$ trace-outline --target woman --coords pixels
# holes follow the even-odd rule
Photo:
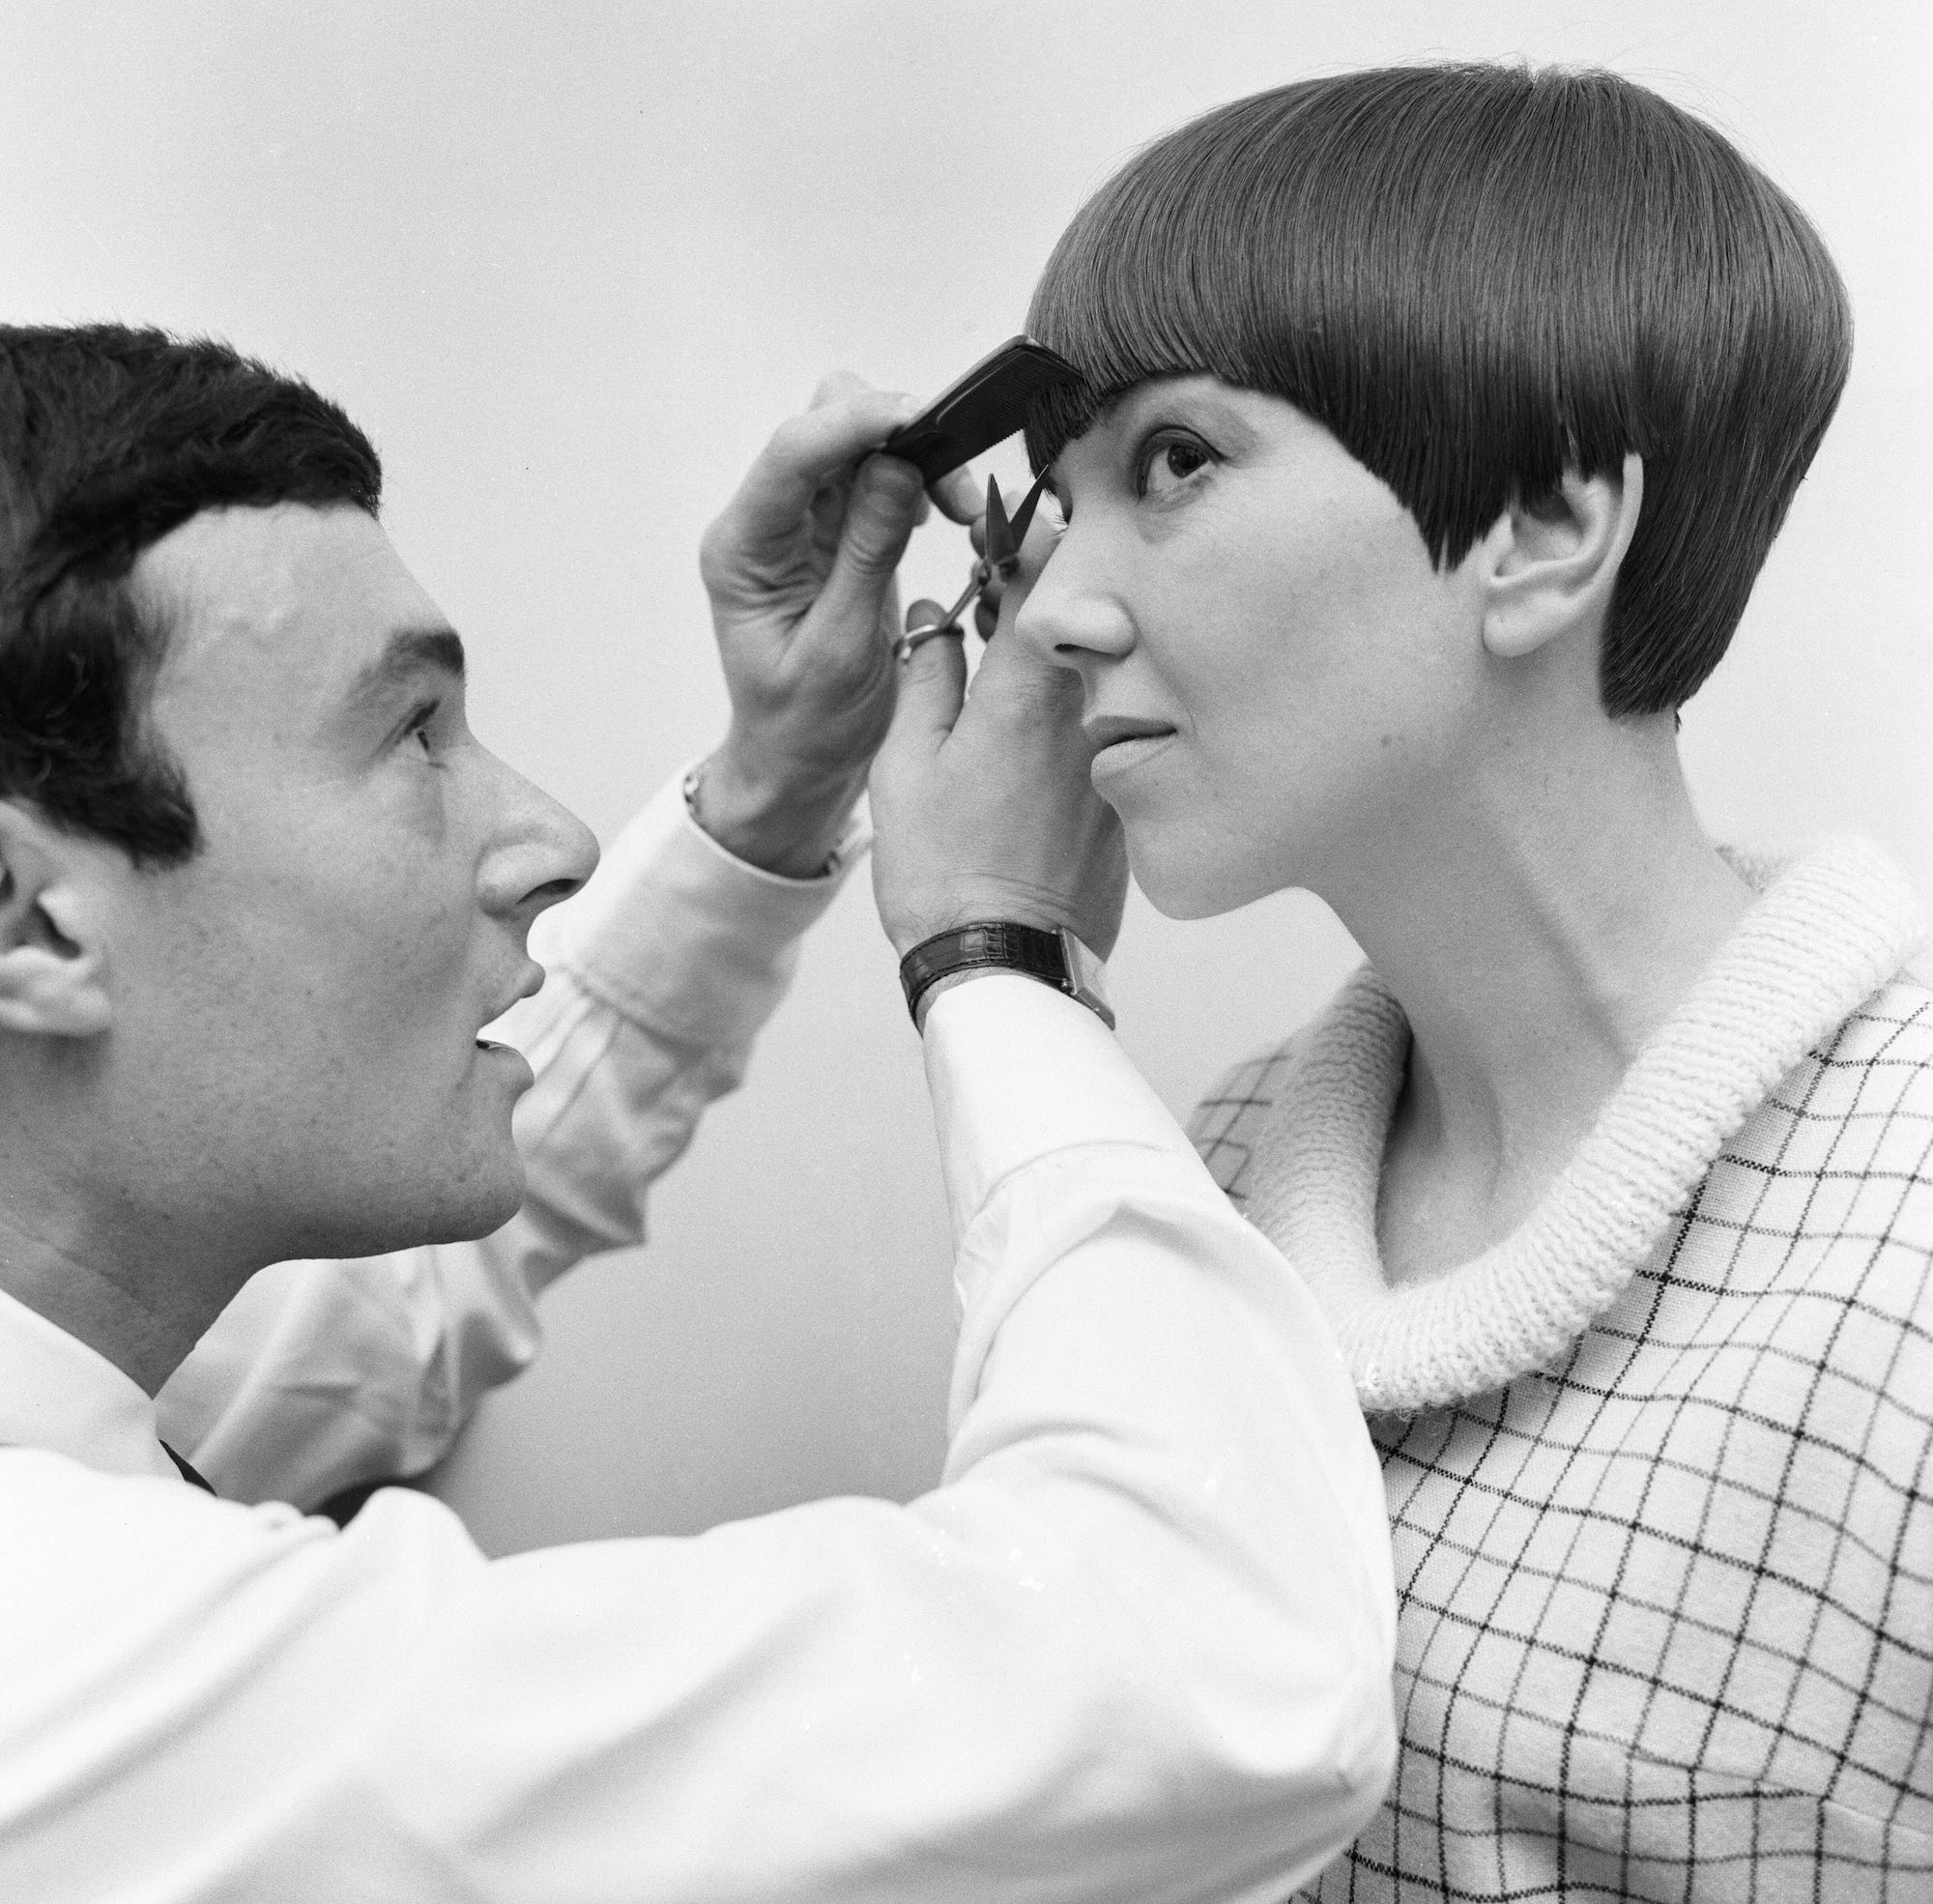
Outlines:
[[[1383,1457],[1402,1601],[1397,1689],[1403,1755],[1381,1817],[1313,1890],[1321,1898],[1933,1895],[1933,998],[1900,969],[1920,933],[1912,894],[1874,848],[1839,840],[1790,861],[1713,846],[1698,826],[1676,757],[1676,710],[1717,661],[1844,383],[1851,331],[1839,278],[1803,215],[1708,127],[1609,74],[1428,67],[1307,81],[1223,107],[1148,148],[1082,208],[1044,273],[1029,329],[1089,380],[1043,404],[1029,440],[1066,512],[1065,533],[1009,616],[1018,637],[1080,675],[1094,786],[1121,817],[1139,883],[1170,916],[1206,916],[1292,884],[1330,902],[1369,960],[1313,1024],[1237,1068],[1197,1114],[1197,1144],[1226,1188],[1311,1282],[1337,1331]]]

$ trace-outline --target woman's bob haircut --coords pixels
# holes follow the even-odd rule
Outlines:
[[[1200,372],[1284,398],[1328,429],[1413,514],[1434,563],[1455,565],[1513,502],[1536,506],[1567,473],[1616,476],[1630,450],[1645,459],[1644,507],[1614,593],[1599,662],[1603,704],[1613,717],[1673,710],[1700,685],[1724,651],[1758,571],[1834,410],[1850,362],[1851,320],[1843,286],[1819,237],[1794,204],[1709,126],[1612,72],[1451,65],[1364,71],[1290,84],[1217,108],[1144,149],[1085,204],[1057,245],[1034,295],[1028,330],[1082,369],[1088,386],[1046,397],[1032,416],[1027,447],[1039,469],[1126,389],[1154,376]]]

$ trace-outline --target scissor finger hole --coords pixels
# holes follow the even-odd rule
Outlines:
[[[944,623],[924,625],[908,631],[897,640],[894,647],[895,657],[903,665],[909,662],[915,649],[927,641],[941,637],[954,637],[964,640],[965,630],[956,620]]]

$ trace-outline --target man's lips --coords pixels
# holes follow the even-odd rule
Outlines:
[[[485,1026],[496,1023],[511,1010],[514,1005],[522,999],[535,995],[545,981],[546,974],[544,968],[534,961],[530,961],[514,989],[483,1021]],[[475,1041],[483,1049],[494,1049],[498,1042],[481,1037],[480,1030]]]

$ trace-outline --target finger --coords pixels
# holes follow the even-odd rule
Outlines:
[[[1021,567],[1035,576],[1065,532],[1065,518],[1058,499],[1050,488],[1043,496],[1044,506],[1037,508],[1023,539]]]
[[[849,632],[852,643],[876,644],[886,594],[912,530],[914,514],[922,492],[917,471],[894,458],[873,457],[863,464],[853,484],[831,570],[812,614]]]
[[[948,519],[963,525],[972,522],[983,513],[984,484],[976,482],[969,465],[948,473],[930,485],[929,492],[938,507]]]
[[[906,611],[905,626],[908,633],[924,626],[937,626],[942,624],[945,617],[944,606],[932,598],[924,597],[915,600]]]
[[[1031,573],[1024,566],[1013,575],[1004,579],[993,604],[993,626],[989,627],[976,620],[976,626],[980,626],[989,642],[1001,629],[1012,630],[1019,613],[1030,594],[1038,569]]]
[[[966,675],[963,637],[947,635],[921,642],[902,666],[897,704],[880,757],[930,756],[939,748],[957,721],[964,702]],[[938,620],[944,611],[938,603],[920,601],[908,612],[908,627]]]
[[[850,370],[840,369],[826,373],[815,388],[809,408],[818,408],[854,395],[884,394],[913,406],[915,401],[909,393],[879,391],[865,380]]]
[[[995,579],[982,594],[983,604],[990,595],[995,606],[995,619],[999,624],[1009,623],[1024,603],[1065,530],[1057,509],[1037,511],[1023,543],[1018,563],[1010,574]]]
[[[728,510],[737,534],[751,541],[791,535],[817,490],[830,477],[879,446],[915,409],[911,398],[862,389],[833,398],[782,423],[753,464]]]
[[[974,601],[974,625],[982,640],[991,640],[997,626],[1008,583],[1008,575],[995,568],[990,572]]]

